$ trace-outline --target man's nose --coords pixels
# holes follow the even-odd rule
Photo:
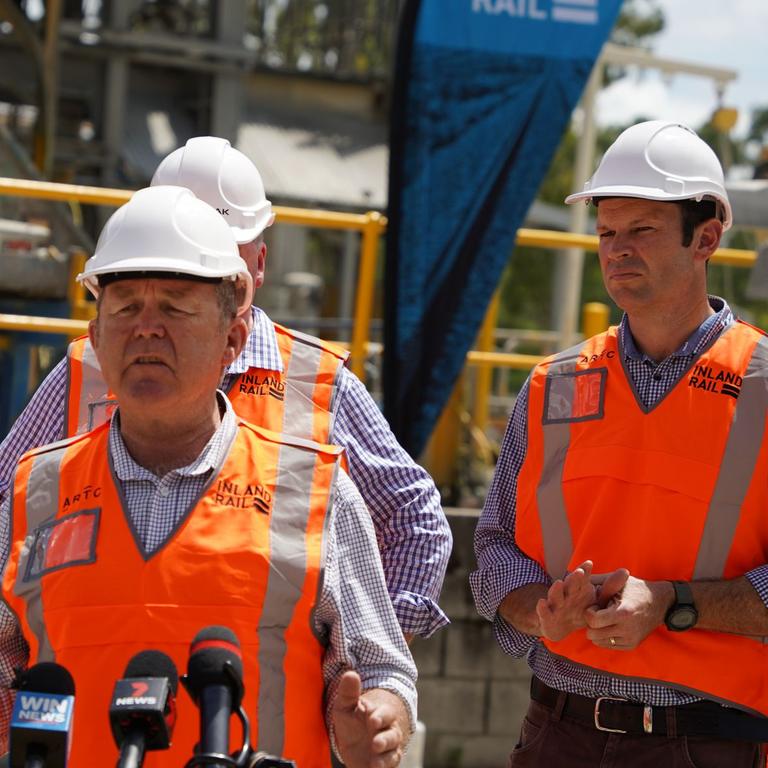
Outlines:
[[[161,337],[165,335],[165,328],[162,316],[158,308],[146,304],[138,313],[135,319],[134,334],[137,338],[146,337]]]
[[[608,258],[612,260],[618,260],[630,255],[631,251],[631,247],[629,243],[628,238],[619,234],[615,234],[610,240],[608,244],[607,253]]]

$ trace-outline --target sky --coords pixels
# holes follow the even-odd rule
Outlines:
[[[737,71],[738,77],[727,86],[723,95],[723,106],[738,108],[739,118],[733,132],[735,136],[743,136],[749,127],[751,110],[759,107],[768,108],[768,0],[660,0],[666,21],[665,30],[656,37],[652,47],[654,53],[667,58]],[[681,74],[670,78],[649,70],[643,73],[632,71],[630,75],[601,92],[598,98],[596,115],[599,124],[606,125],[626,124],[634,118],[675,119],[697,128],[706,121],[717,106],[717,92],[712,80]]]

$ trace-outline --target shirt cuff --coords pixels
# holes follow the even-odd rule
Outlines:
[[[406,590],[401,590],[390,595],[397,619],[404,634],[415,635],[425,638],[429,637],[435,632],[451,622],[435,601],[421,595]]]
[[[768,565],[762,565],[744,574],[757,592],[760,598],[768,609]]]
[[[539,638],[535,636],[526,634],[518,630],[508,623],[497,613],[493,621],[494,634],[498,643],[504,652],[516,658],[521,658],[526,656],[533,647]]]
[[[537,562],[528,558],[518,558],[502,563],[496,563],[490,566],[476,570],[470,574],[470,584],[478,612],[489,621],[495,621],[499,605],[509,593],[529,584],[538,584],[551,585],[551,579]]]
[[[371,667],[366,670],[364,675],[360,675],[363,692],[376,688],[390,691],[399,697],[404,704],[409,718],[409,740],[415,731],[417,719],[417,692],[412,680],[405,675],[389,667]],[[340,674],[329,683],[326,693],[326,721],[331,747],[336,756],[341,759],[337,745],[332,715],[333,706],[337,693]]]

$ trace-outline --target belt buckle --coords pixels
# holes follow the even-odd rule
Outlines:
[[[594,712],[594,724],[597,730],[613,733],[627,734],[627,730],[606,727],[601,725],[600,720],[600,707],[602,702],[606,701],[625,702],[626,700],[618,697],[603,696],[596,698]]]

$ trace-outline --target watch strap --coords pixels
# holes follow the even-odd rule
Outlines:
[[[689,583],[684,581],[671,581],[675,592],[675,601],[672,607],[683,605],[695,606],[692,589]]]

